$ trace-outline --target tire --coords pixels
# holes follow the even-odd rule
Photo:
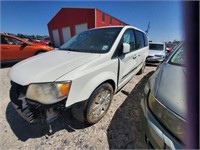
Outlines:
[[[85,117],[85,121],[86,123],[91,125],[96,123],[104,117],[110,106],[111,102],[113,98],[113,88],[110,84],[106,83],[105,83],[101,85],[100,85],[92,94],[88,100],[86,104],[85,111],[84,109]]]
[[[146,64],[146,60],[143,64],[142,68],[140,70],[137,74],[138,75],[142,74],[144,72]]]

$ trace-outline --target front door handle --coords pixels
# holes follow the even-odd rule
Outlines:
[[[135,55],[131,58],[136,59],[138,57]]]

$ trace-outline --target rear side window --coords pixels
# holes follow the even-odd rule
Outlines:
[[[136,42],[136,49],[139,49],[144,47],[145,45],[143,34],[142,32],[135,30]]]

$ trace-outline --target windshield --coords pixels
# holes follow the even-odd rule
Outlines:
[[[62,50],[75,51],[80,52],[99,53],[105,53],[109,51],[112,45],[120,31],[121,31],[122,27],[114,27],[112,28],[104,28],[96,29],[85,31],[77,35],[76,35],[71,39],[65,43],[59,48]]]
[[[160,50],[160,51],[164,50],[164,45],[162,44],[151,44],[150,42],[149,46],[149,50]]]
[[[184,49],[182,44],[179,48],[178,46],[178,49],[172,57],[169,62],[171,64],[178,65],[182,65],[180,66],[184,65]]]

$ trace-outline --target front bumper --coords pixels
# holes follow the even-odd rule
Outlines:
[[[49,105],[45,105],[35,101],[28,99],[25,97],[28,86],[22,86],[13,82],[11,82],[10,97],[11,101],[13,105],[16,110],[20,115],[22,117],[27,121],[30,123],[43,122],[51,122],[57,118],[59,114],[60,114],[66,109],[65,106],[66,100],[53,104]]]
[[[165,58],[161,57],[152,56],[148,56],[146,60],[147,64],[148,62],[152,63],[156,63],[163,62]]]
[[[143,132],[145,139],[146,140],[148,145],[152,148],[159,149],[183,149],[184,145],[183,143],[182,143],[178,140],[167,130],[159,123],[153,115],[148,109],[144,101],[144,100],[141,101],[140,114],[141,128]]]

